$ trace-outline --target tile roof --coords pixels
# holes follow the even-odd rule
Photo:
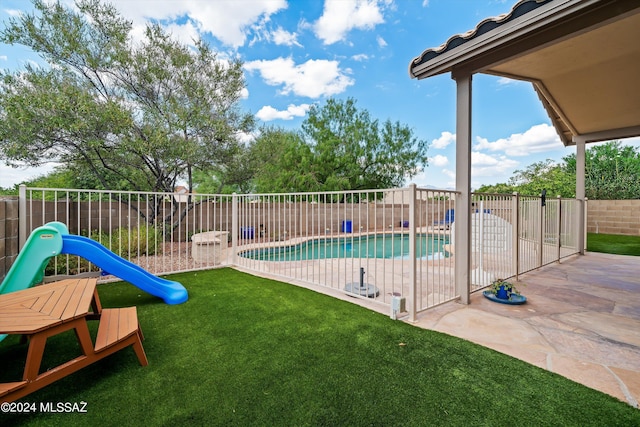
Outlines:
[[[510,12],[485,19],[478,23],[475,28],[464,33],[451,36],[446,42],[437,47],[427,49],[419,56],[412,61],[412,66],[416,66],[424,63],[467,42],[519,17],[541,6],[555,0],[519,0],[512,8]]]

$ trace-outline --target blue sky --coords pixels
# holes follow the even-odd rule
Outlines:
[[[416,137],[429,141],[430,164],[423,173],[406,180],[421,186],[453,188],[455,184],[455,84],[448,74],[418,81],[408,76],[408,63],[425,49],[441,45],[451,36],[473,29],[480,20],[508,12],[517,0],[288,0],[112,0],[113,4],[134,24],[133,38],[141,36],[145,23],[151,19],[160,22],[177,38],[186,43],[200,35],[218,52],[221,59],[237,57],[244,61],[247,88],[242,105],[258,118],[258,123],[298,129],[311,105],[324,102],[328,97],[356,99],[359,108],[368,110],[373,118],[400,122],[412,128]],[[473,85],[473,124],[472,187],[507,181],[515,169],[522,169],[533,162],[550,158],[557,161],[576,150],[561,143],[531,85],[527,83],[484,75],[475,75]],[[0,68],[17,70],[29,61],[42,62],[24,47],[0,45]],[[12,169],[0,164],[0,186],[6,187],[52,168]],[[0,20],[4,23],[8,18],[30,8],[30,3],[24,0],[0,0]]]

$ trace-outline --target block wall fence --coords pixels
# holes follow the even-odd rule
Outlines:
[[[623,235],[640,236],[640,200],[589,200],[587,206],[587,232],[592,233]]]
[[[589,200],[587,206],[587,232],[593,233],[640,236],[640,200]],[[19,202],[17,197],[6,196],[0,198],[0,280],[3,279],[16,257],[19,251]],[[402,213],[395,213],[394,218],[403,218]],[[91,228],[98,228],[102,224],[91,224]],[[335,221],[341,219],[341,215],[335,215]],[[354,218],[354,227],[357,227],[358,220]],[[78,230],[69,230],[75,234]],[[338,222],[333,226],[338,227]],[[95,214],[95,218],[101,217]],[[103,223],[101,228],[105,228]]]
[[[5,278],[6,273],[13,263],[19,251],[19,205],[17,197],[13,198],[0,196],[0,281]]]

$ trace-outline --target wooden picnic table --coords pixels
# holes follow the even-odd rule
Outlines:
[[[28,338],[28,348],[22,380],[0,383],[0,402],[10,402],[25,396],[123,348],[132,345],[142,366],[146,366],[148,362],[142,346],[142,335],[139,326],[135,307],[111,309],[102,309],[96,286],[96,277],[64,280],[6,294],[0,295],[0,334],[19,334]],[[74,329],[82,355],[44,372],[40,372],[47,338]],[[89,330],[87,320],[100,320],[94,346]]]

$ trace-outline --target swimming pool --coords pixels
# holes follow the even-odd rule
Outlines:
[[[335,258],[368,258],[391,259],[407,259],[409,254],[409,236],[405,234],[380,234],[360,236],[327,238],[318,238],[295,245],[273,248],[259,248],[241,252],[240,256],[250,259],[268,261],[296,261]],[[428,234],[418,234],[416,237],[417,257],[424,259],[440,259],[448,256],[443,246],[449,243],[448,237]]]

